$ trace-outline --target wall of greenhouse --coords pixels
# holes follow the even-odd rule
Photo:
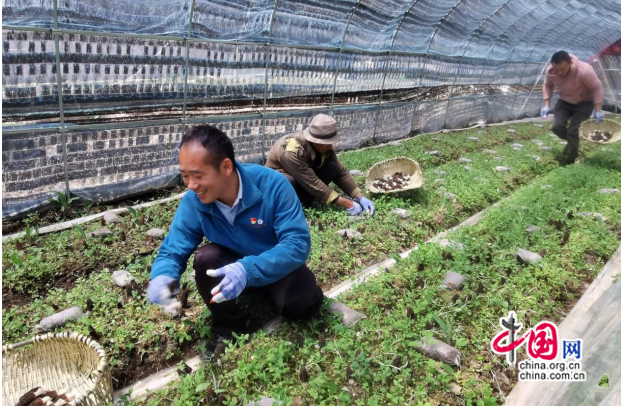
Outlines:
[[[179,183],[176,148],[186,127],[201,123],[215,124],[232,138],[239,161],[261,163],[274,141],[284,134],[302,130],[316,113],[330,113],[337,119],[341,135],[340,150],[431,132],[538,115],[541,104],[542,73],[552,52],[564,48],[585,61],[621,37],[621,1],[510,1],[443,0],[321,1],[262,0],[253,2],[213,0],[126,1],[82,0],[3,0],[2,35],[3,134],[2,138],[3,218],[15,217],[46,205],[54,191],[69,192],[87,202],[108,201]],[[620,56],[605,55],[594,64],[606,88],[606,105],[617,106],[621,90]],[[581,11],[588,6],[596,10],[585,19]]]

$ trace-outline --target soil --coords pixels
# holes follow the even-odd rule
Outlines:
[[[160,189],[137,196],[126,199],[94,205],[87,209],[84,205],[73,205],[68,208],[64,214],[58,209],[47,210],[38,214],[38,219],[33,224],[27,224],[27,217],[11,220],[2,219],[2,235],[4,236],[23,231],[29,226],[31,227],[36,225],[41,228],[47,226],[107,211],[113,209],[131,206],[151,201],[158,200],[183,192],[186,188],[182,184],[172,188],[164,189]]]
[[[122,253],[131,252],[139,253],[142,255],[149,255],[159,246],[159,242],[149,242],[145,240],[136,239],[132,239],[124,242],[120,241],[110,243],[113,253],[119,253],[119,255],[111,254],[106,261],[94,265],[89,262],[89,258],[76,256],[72,259],[63,262],[63,267],[54,274],[53,279],[46,279],[34,282],[27,287],[25,291],[21,292],[12,290],[4,286],[2,288],[2,307],[3,311],[8,311],[14,306],[25,306],[31,303],[39,297],[46,297],[46,292],[54,288],[60,288],[69,290],[73,288],[78,278],[87,276],[91,274],[101,272],[105,267],[112,271],[125,264],[126,258]],[[128,228],[124,230],[127,235],[129,232],[129,225]]]

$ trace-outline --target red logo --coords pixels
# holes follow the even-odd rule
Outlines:
[[[257,219],[253,217],[251,218],[250,219],[251,224],[254,224],[252,225],[256,224],[257,220]]]
[[[510,365],[515,364],[515,350],[522,346],[528,338],[527,353],[533,359],[540,359],[546,361],[551,361],[556,358],[558,351],[558,333],[557,326],[553,323],[547,321],[543,321],[537,324],[535,328],[530,329],[522,336],[513,337],[515,333],[521,329],[521,325],[515,324],[516,320],[514,312],[510,312],[509,317],[500,319],[500,324],[504,329],[494,337],[491,343],[493,351],[498,354],[507,354],[507,360]]]

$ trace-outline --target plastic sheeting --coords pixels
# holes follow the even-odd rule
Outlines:
[[[5,124],[3,138],[3,217],[14,216],[44,205],[54,190],[69,191],[90,202],[115,199],[176,183],[175,146],[185,126],[204,122],[218,124],[233,137],[240,160],[261,162],[275,138],[306,126],[314,114],[325,111],[337,116],[343,137],[338,149],[354,148],[372,141],[393,140],[417,133],[536,115],[541,103],[541,73],[551,53],[563,47],[585,61],[621,37],[621,0],[362,0],[324,1],[263,0],[248,2],[233,0],[118,0],[113,3],[102,0],[3,0],[3,120]],[[617,105],[621,86],[618,57],[605,56],[595,64],[606,90],[606,104]]]
[[[616,275],[621,271],[621,249],[620,247],[559,327],[559,337],[572,340],[582,338],[582,349],[581,370],[587,372],[587,380],[583,382],[519,382],[505,402],[507,406],[529,405],[534,406],[614,406],[621,404],[621,343],[621,284],[613,282]],[[608,376],[609,387],[599,386],[600,378]],[[560,353],[557,361],[561,360]]]

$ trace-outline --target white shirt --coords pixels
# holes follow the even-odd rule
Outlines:
[[[228,222],[232,226],[237,213],[239,209],[242,196],[243,187],[241,178],[238,171],[236,170],[238,176],[239,182],[239,188],[237,197],[232,206],[230,207],[224,203],[223,203],[218,200],[215,201],[215,203]]]

